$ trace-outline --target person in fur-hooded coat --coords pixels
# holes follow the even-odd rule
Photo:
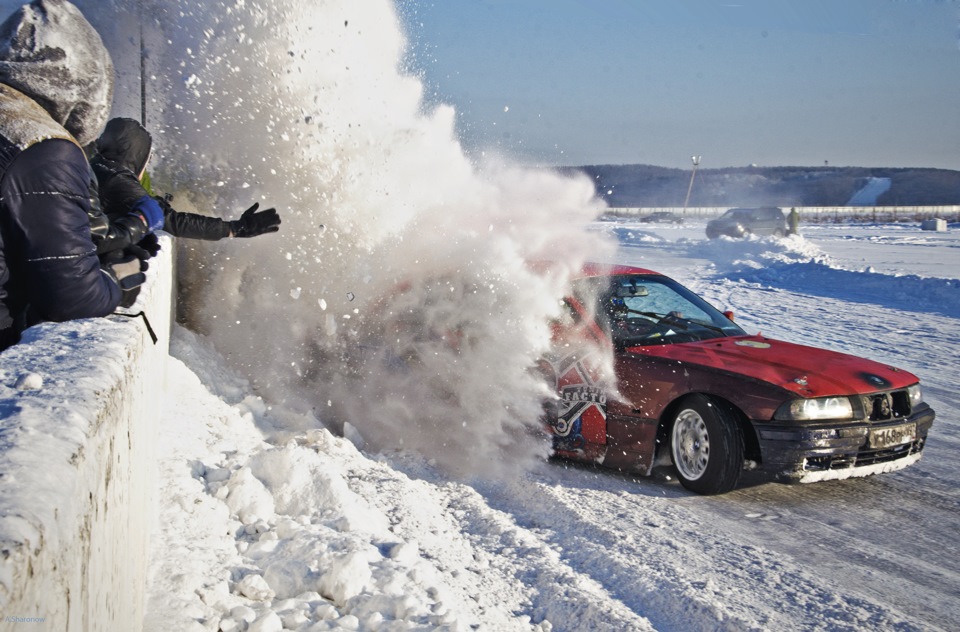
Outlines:
[[[0,25],[0,351],[18,341],[23,328],[41,320],[59,321],[108,315],[120,305],[125,287],[136,288],[143,279],[139,261],[123,262],[101,269],[91,234],[92,173],[82,147],[94,142],[107,120],[112,100],[113,70],[111,59],[98,34],[73,4],[64,0],[35,0],[17,10]]]

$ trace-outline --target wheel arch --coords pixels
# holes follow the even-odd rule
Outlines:
[[[694,391],[682,394],[670,402],[664,409],[659,419],[656,437],[655,462],[664,454],[669,455],[670,449],[670,437],[673,421],[683,404],[684,400],[692,396],[702,396],[710,400],[715,404],[724,407],[735,418],[740,429],[744,445],[744,458],[761,464],[761,453],[758,436],[747,415],[738,407],[726,398],[712,393]]]

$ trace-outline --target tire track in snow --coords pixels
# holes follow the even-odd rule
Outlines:
[[[561,547],[564,561],[578,572],[592,576],[628,607],[649,619],[658,629],[763,630],[819,627],[834,630],[886,629],[921,630],[925,627],[879,601],[849,590],[834,587],[806,565],[732,532],[715,528],[714,506],[726,504],[723,498],[693,497],[675,486],[653,481],[638,481],[599,471],[592,482],[590,471],[572,467],[569,474],[543,475],[546,480],[526,481],[487,491],[490,504],[530,524],[545,525],[544,535],[550,544]]]

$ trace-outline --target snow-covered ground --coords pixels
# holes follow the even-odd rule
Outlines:
[[[168,395],[175,403],[161,427],[161,509],[152,554],[147,630],[410,630],[414,629],[561,630],[954,630],[960,628],[960,468],[956,461],[960,333],[960,230],[930,234],[913,225],[802,226],[802,238],[705,241],[702,224],[657,227],[599,222],[594,228],[619,235],[618,260],[671,274],[721,308],[732,308],[747,331],[846,351],[901,366],[921,376],[926,398],[939,413],[921,462],[903,471],[869,478],[794,486],[747,482],[723,497],[693,496],[677,484],[666,467],[648,479],[548,461],[511,477],[455,479],[433,464],[429,454],[400,450],[362,450],[362,437],[354,430],[351,442],[319,427],[295,432],[275,421],[296,414],[256,398],[201,337],[180,329],[176,336]]]

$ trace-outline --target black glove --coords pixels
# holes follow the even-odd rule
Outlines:
[[[260,203],[256,203],[242,213],[240,219],[228,222],[233,237],[247,238],[278,231],[281,221],[279,216],[274,208],[267,209],[256,213]]]
[[[170,203],[173,198],[172,194],[167,193],[162,196],[156,195],[152,197],[156,200],[164,212],[165,215],[170,212],[175,210]]]
[[[134,255],[144,262],[148,259],[157,255],[161,248],[158,237],[153,233],[147,233],[138,243],[127,248],[126,252]]]
[[[104,268],[118,284],[122,293],[120,307],[130,308],[135,302],[142,286],[146,279],[145,272],[148,266],[147,262],[132,255],[111,256],[108,261],[104,263]]]

